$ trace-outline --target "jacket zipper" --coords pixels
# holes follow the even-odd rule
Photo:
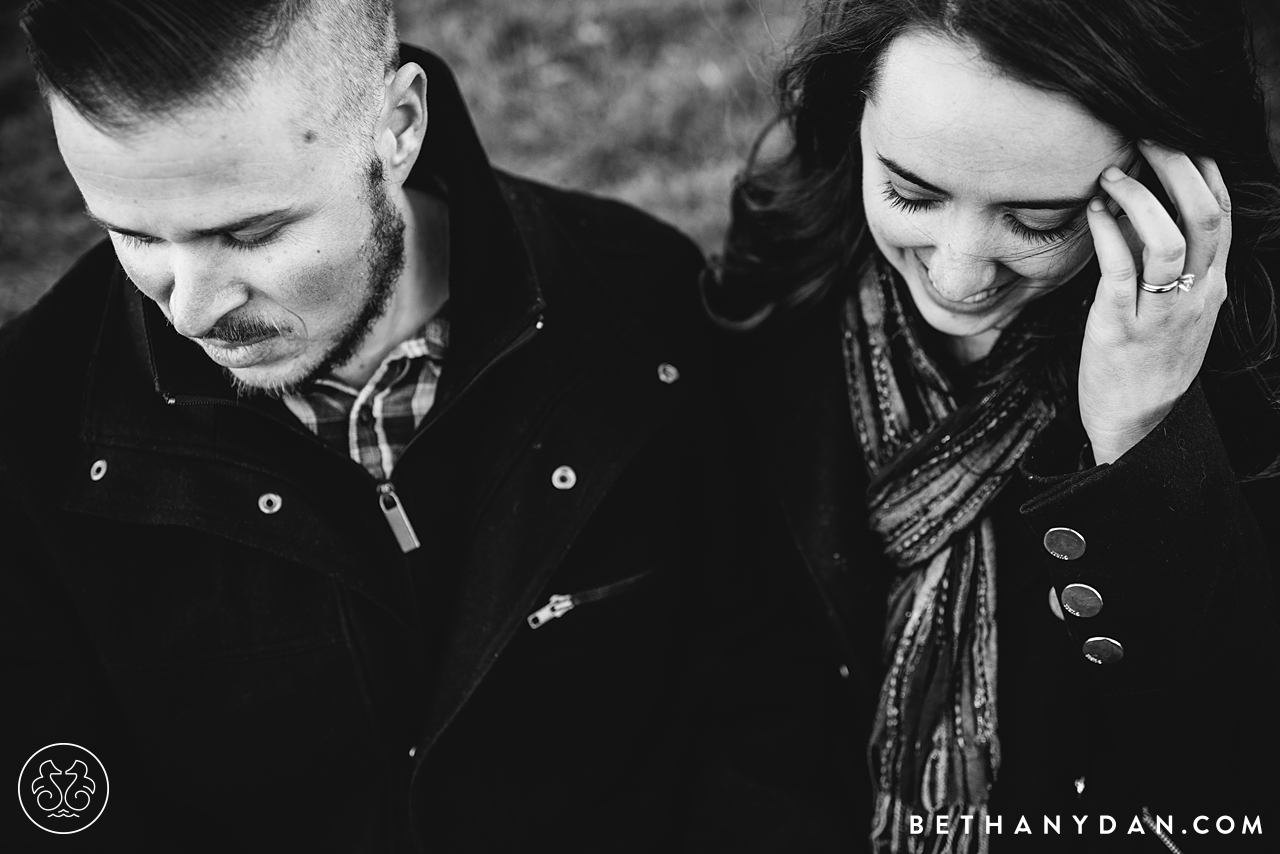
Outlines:
[[[582,592],[571,594],[552,594],[547,604],[527,616],[526,620],[532,629],[537,629],[551,620],[558,618],[579,606],[594,603],[610,597],[637,585],[646,580],[653,570],[648,570],[638,575]]]
[[[377,484],[379,506],[402,552],[408,553],[420,548],[420,542],[391,481],[387,480]],[[524,329],[519,336],[484,366],[452,399],[445,407],[433,414],[432,423],[436,423],[452,406],[459,399],[487,373],[530,340],[544,325],[543,316],[539,315],[536,321]],[[401,450],[401,456],[425,433],[425,429],[417,432]]]
[[[421,544],[401,503],[393,485],[390,481],[383,481],[377,486],[379,506],[402,552],[409,553],[419,548]]]
[[[469,389],[475,386],[486,374],[529,341],[545,326],[544,316],[540,313],[535,321],[528,326],[510,343],[473,376],[444,407],[438,410],[434,409],[427,414],[432,423],[439,421]],[[419,440],[425,430],[414,435],[401,451],[401,456]]]
[[[376,481],[376,490],[379,508],[387,522],[402,552],[409,553],[419,548],[421,544],[392,482],[388,480]],[[526,327],[512,342],[492,359],[459,391],[445,407],[433,414],[432,422],[438,421],[452,406],[459,399],[487,373],[530,340],[544,325],[544,317],[540,314],[535,322]],[[168,405],[223,405],[240,406],[238,402],[220,398],[189,396],[180,397],[166,393],[161,394]],[[296,423],[289,423],[268,414],[271,418],[323,445],[317,436]],[[418,431],[401,451],[401,456],[417,441],[424,431]]]

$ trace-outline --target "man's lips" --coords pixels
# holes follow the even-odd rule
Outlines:
[[[216,363],[227,369],[245,369],[276,361],[289,353],[277,346],[284,339],[276,333],[264,333],[235,341],[213,338],[196,339],[202,346],[207,356]]]
[[[274,331],[265,331],[258,334],[232,340],[213,337],[207,337],[198,339],[202,344],[221,349],[234,349],[240,347],[253,345],[277,336]]]

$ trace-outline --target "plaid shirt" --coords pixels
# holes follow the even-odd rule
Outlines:
[[[319,379],[300,393],[286,396],[283,401],[293,414],[327,445],[362,465],[379,481],[388,479],[398,457],[433,404],[448,339],[448,322],[442,312],[427,323],[417,335],[401,343],[388,354],[363,388],[356,389],[331,377]]]

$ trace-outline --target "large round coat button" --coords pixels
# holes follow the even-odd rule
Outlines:
[[[658,376],[661,382],[667,384],[671,384],[677,381],[680,376],[679,370],[673,365],[669,363],[662,363],[658,368]]]
[[[1119,662],[1124,656],[1123,646],[1117,641],[1111,638],[1098,636],[1090,638],[1083,643],[1082,651],[1086,659],[1096,664],[1113,664]]]
[[[1066,620],[1059,602],[1057,593],[1055,587],[1049,589],[1048,601],[1050,609],[1054,616],[1060,620]]]
[[[560,466],[553,471],[552,476],[552,483],[555,488],[561,490],[567,490],[572,488],[576,483],[577,479],[575,471],[570,466]]]
[[[1069,613],[1077,617],[1087,618],[1095,616],[1102,610],[1103,604],[1102,598],[1096,589],[1088,585],[1077,583],[1073,583],[1065,587],[1062,593],[1061,600],[1063,608]]]
[[[1073,529],[1062,527],[1050,528],[1044,536],[1043,543],[1045,548],[1049,553],[1062,560],[1073,560],[1078,558],[1085,552],[1086,544],[1082,535]]]

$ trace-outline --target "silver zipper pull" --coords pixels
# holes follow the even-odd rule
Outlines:
[[[406,553],[416,550],[420,547],[420,543],[405,511],[396,493],[393,484],[385,482],[378,485],[379,499],[379,505],[402,551]]]
[[[531,628],[535,629],[552,619],[558,618],[574,608],[576,604],[571,595],[561,594],[553,594],[546,606],[527,616],[527,621]]]

